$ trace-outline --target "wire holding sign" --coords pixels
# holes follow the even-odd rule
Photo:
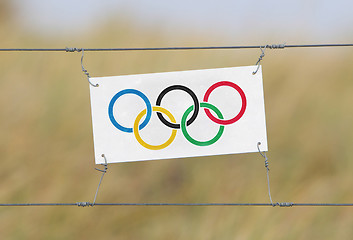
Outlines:
[[[88,72],[84,67],[83,65],[84,53],[84,49],[80,49],[81,52],[82,50],[81,63],[81,68],[83,73],[87,76],[87,80],[91,86],[96,87],[100,86],[98,85],[100,84],[94,84],[90,81],[90,77],[91,78],[89,73]],[[76,49],[72,50],[75,51],[75,50]]]
[[[265,55],[265,52],[267,45],[263,48],[261,47],[260,46],[261,54],[258,60],[255,65],[257,66],[256,70],[251,74],[255,75],[258,71],[262,60]]]
[[[297,48],[310,48],[333,47],[353,47],[353,43],[330,43],[328,44],[274,44],[256,45],[218,46],[206,46],[184,47],[148,47],[120,48],[0,48],[0,51],[9,52],[79,52],[83,49],[86,51],[146,51],[172,51],[177,50],[175,51],[186,50],[220,50],[243,49],[250,49],[265,48],[274,49]]]

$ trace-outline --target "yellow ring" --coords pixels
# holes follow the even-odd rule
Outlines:
[[[172,133],[169,139],[164,143],[160,145],[151,145],[144,142],[139,134],[139,123],[141,119],[145,114],[146,116],[146,109],[139,113],[134,123],[133,130],[135,137],[140,144],[144,147],[151,150],[159,150],[165,148],[171,144],[174,140],[176,136],[177,130],[175,129],[172,130]],[[176,121],[174,117],[169,111],[164,108],[158,106],[154,106],[153,108],[152,106],[152,111],[155,111],[160,112],[166,114],[172,123],[176,123]]]

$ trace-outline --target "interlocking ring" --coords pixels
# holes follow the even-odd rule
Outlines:
[[[160,145],[150,145],[143,141],[139,134],[139,127],[138,129],[139,123],[140,121],[143,116],[146,115],[146,109],[144,109],[144,110],[140,112],[138,116],[136,118],[133,129],[134,134],[138,142],[143,146],[148,149],[153,150],[159,150],[165,148],[171,144],[174,140],[176,136],[177,130],[173,129],[170,138],[164,143]],[[154,111],[156,111],[161,112],[167,115],[170,120],[174,123],[176,122],[176,121],[173,115],[167,110],[161,107],[156,107],[156,106],[151,109]]]
[[[158,97],[156,101],[156,105],[159,106],[161,105],[161,102],[164,96],[169,92],[175,90],[182,90],[186,92],[191,96],[193,101],[194,101],[194,110],[193,114],[189,120],[187,122],[187,126],[194,122],[198,114],[199,110],[199,102],[196,95],[195,94],[192,90],[184,86],[180,85],[174,85],[169,87],[168,87],[161,92]],[[178,129],[180,129],[180,124],[172,123],[171,123],[165,119],[161,113],[157,112],[157,115],[159,119],[160,119],[162,123],[171,128]]]
[[[177,130],[181,128],[183,134],[187,141],[196,146],[208,146],[213,144],[220,139],[224,131],[225,125],[233,124],[243,117],[247,106],[247,99],[242,89],[235,83],[227,81],[221,81],[212,85],[206,92],[203,99],[204,102],[199,103],[195,93],[187,87],[182,85],[172,85],[163,90],[159,95],[156,101],[156,106],[152,107],[148,98],[141,92],[135,89],[126,89],[119,92],[112,97],[108,107],[108,111],[109,119],[115,127],[121,131],[130,133],[133,132],[135,137],[140,144],[144,147],[151,150],[160,150],[169,146],[174,140],[176,136]],[[141,111],[136,118],[132,129],[123,126],[117,122],[113,114],[113,107],[118,98],[126,94],[134,94],[142,98],[146,105],[146,109]],[[211,93],[220,86],[229,86],[236,90],[240,95],[242,103],[241,109],[233,118],[225,120],[220,110],[215,106],[209,103],[208,100]],[[177,124],[173,115],[166,109],[160,106],[163,98],[167,93],[174,90],[181,90],[187,92],[193,100],[194,104],[187,109],[182,116],[181,123]],[[199,141],[190,136],[187,130],[187,126],[194,122],[199,112],[200,107],[204,108],[204,110],[209,119],[220,125],[217,134],[212,139],[205,141]],[[141,137],[139,133],[148,123],[151,119],[152,111],[157,112],[157,116],[163,124],[172,129],[171,135],[165,143],[158,145],[152,145],[145,142]],[[165,119],[162,113],[166,115],[169,119],[169,121]],[[144,121],[140,124],[141,119],[146,115]],[[216,118],[210,111],[211,109],[217,116]],[[187,120],[188,117],[193,110],[193,115]]]
[[[110,120],[115,127],[121,131],[130,133],[133,132],[133,128],[128,128],[121,125],[116,121],[114,116],[113,113],[113,107],[117,99],[122,96],[126,94],[134,94],[142,98],[146,105],[147,111],[147,115],[145,119],[139,127],[139,130],[143,129],[148,123],[150,120],[152,113],[152,109],[151,104],[148,98],[141,92],[137,90],[133,89],[126,89],[117,93],[111,100],[109,104],[108,111],[108,113]]]
[[[218,119],[212,115],[210,111],[208,109],[204,109],[206,113],[206,114],[210,119],[216,123],[224,125],[228,125],[233,123],[239,120],[243,115],[245,113],[246,105],[247,104],[245,95],[243,91],[239,86],[232,82],[226,81],[222,81],[214,84],[207,90],[204,96],[204,102],[208,102],[208,99],[213,90],[221,86],[229,86],[233,88],[238,91],[241,97],[242,102],[242,106],[240,111],[236,116],[231,119],[228,120]]]
[[[187,131],[185,124],[186,119],[189,114],[193,109],[194,106],[190,106],[185,112],[183,115],[181,122],[181,126],[182,132],[186,139],[191,143],[198,146],[208,146],[216,142],[222,135],[224,130],[224,126],[222,125],[221,124],[218,132],[215,137],[207,141],[203,141],[203,142],[196,140],[191,137]],[[223,116],[219,109],[217,108],[213,105],[208,103],[203,102],[199,104],[201,105],[200,106],[204,108],[208,108],[212,110],[216,113],[219,118],[223,119]]]

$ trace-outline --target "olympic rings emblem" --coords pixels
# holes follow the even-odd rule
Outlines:
[[[168,87],[161,92],[157,98],[156,102],[156,106],[152,106],[148,98],[141,91],[134,89],[125,89],[115,94],[110,101],[108,108],[108,115],[111,122],[118,130],[129,133],[133,133],[137,141],[144,147],[151,150],[160,150],[169,146],[174,140],[178,129],[180,128],[186,140],[197,146],[208,146],[213,144],[219,140],[224,131],[224,126],[232,124],[241,119],[245,112],[247,105],[247,99],[242,89],[235,83],[227,81],[220,81],[209,87],[204,96],[203,101],[200,103],[193,91],[187,87],[182,85],[173,85]],[[125,127],[117,122],[113,114],[113,109],[117,99],[127,94],[133,94],[138,96],[145,102],[146,108],[138,114],[132,128]],[[208,100],[212,92],[217,88],[223,86],[227,86],[236,90],[240,95],[242,104],[239,112],[232,119],[224,119],[224,118],[220,110],[215,106],[209,103]],[[183,114],[180,124],[176,123],[174,116],[166,109],[161,106],[163,97],[168,93],[175,90],[182,90],[190,95],[194,103]],[[141,137],[139,133],[149,122],[152,116],[152,112],[156,112],[159,119],[164,125],[172,129],[172,133],[166,142],[160,145],[152,145],[145,142]],[[200,108],[204,108],[205,113],[209,119],[220,126],[216,136],[209,140],[205,141],[200,141],[191,137],[187,130],[187,127],[194,122],[198,115]],[[163,113],[169,118],[169,122],[162,114]],[[142,118],[146,115],[145,119],[140,123]],[[210,110],[216,114],[216,116],[213,115]],[[187,117],[192,113],[190,118]]]

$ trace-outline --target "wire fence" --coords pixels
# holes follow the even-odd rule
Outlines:
[[[262,154],[258,146],[259,153],[265,158],[265,167],[267,171],[268,194],[269,192],[270,203],[96,203],[97,195],[104,175],[107,171],[107,163],[103,164],[105,166],[104,170],[95,169],[102,172],[102,174],[93,202],[59,203],[0,203],[0,207],[36,207],[67,206],[87,207],[102,206],[145,206],[156,207],[160,206],[179,207],[211,207],[209,206],[230,207],[353,207],[353,203],[305,203],[283,202],[272,202],[270,187],[268,161],[265,153]],[[339,44],[334,43],[334,44],[304,44],[289,45],[283,44],[261,45],[237,46],[212,46],[180,47],[163,47],[129,48],[68,48],[70,47],[62,48],[0,48],[0,52],[82,52],[81,64],[83,72],[87,75],[89,81],[89,75],[82,65],[83,57],[83,53],[86,51],[162,51],[185,50],[219,50],[242,49],[261,49],[262,53],[256,65],[259,65],[264,55],[264,49],[305,48],[336,47],[353,47],[353,43]]]
[[[68,48],[70,47],[62,48],[0,48],[0,51],[7,52],[71,52],[92,51],[161,51],[184,50],[218,50],[241,49],[257,49],[261,48],[274,49],[297,48],[309,48],[332,47],[352,47],[353,43],[344,43],[340,44],[334,43],[328,44],[288,44],[290,45],[282,44],[259,45],[239,46],[206,46],[184,47],[148,47],[126,48]]]
[[[205,207],[215,206],[224,207],[228,206],[229,207],[349,207],[353,207],[353,203],[294,203],[290,202],[268,203],[101,203],[79,202],[74,203],[4,203],[0,204],[0,207],[40,207],[63,206],[91,207],[98,206],[147,206],[154,207],[163,206],[186,207],[190,207],[194,206]]]

